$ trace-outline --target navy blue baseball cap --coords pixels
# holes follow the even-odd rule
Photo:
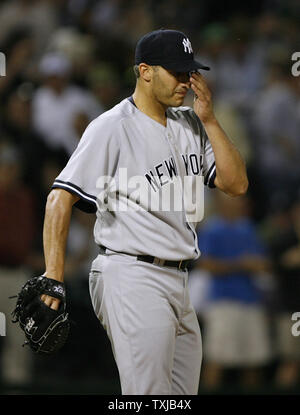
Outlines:
[[[189,72],[196,71],[200,69],[209,70],[210,68],[195,60],[191,42],[184,33],[175,30],[161,29],[146,34],[137,42],[135,53],[135,64],[145,63],[149,65],[158,65],[170,70],[178,72]]]

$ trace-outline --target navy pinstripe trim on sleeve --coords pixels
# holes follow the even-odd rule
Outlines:
[[[70,182],[66,182],[61,180],[55,180],[52,186],[52,189],[56,188],[60,188],[70,192],[71,193],[75,194],[80,197],[80,200],[74,204],[74,206],[85,212],[90,213],[95,213],[97,210],[97,205],[96,201],[97,199],[96,197],[85,192],[79,187],[76,185]]]
[[[204,184],[211,188],[215,188],[217,186],[215,186],[214,182],[216,175],[216,168],[215,163],[213,163],[210,168],[204,179]]]

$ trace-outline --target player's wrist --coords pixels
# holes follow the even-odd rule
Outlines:
[[[214,114],[212,114],[210,115],[205,117],[201,117],[203,118],[201,121],[203,125],[205,128],[210,127],[215,127],[219,125],[219,124]]]
[[[59,275],[53,272],[49,272],[45,271],[42,275],[49,279],[52,279],[57,281],[63,283],[64,281],[63,275]]]

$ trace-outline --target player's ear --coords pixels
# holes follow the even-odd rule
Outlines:
[[[152,76],[153,70],[153,68],[149,65],[142,63],[140,65],[139,63],[139,68],[140,76],[143,80],[147,82],[151,81],[153,74]]]

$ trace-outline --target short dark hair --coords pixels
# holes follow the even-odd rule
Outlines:
[[[133,69],[136,79],[139,79],[140,77],[139,65],[135,65],[134,64]],[[151,65],[154,69],[154,71],[157,71],[158,69],[158,65]]]
[[[140,78],[139,65],[134,65],[133,69],[136,79]]]

